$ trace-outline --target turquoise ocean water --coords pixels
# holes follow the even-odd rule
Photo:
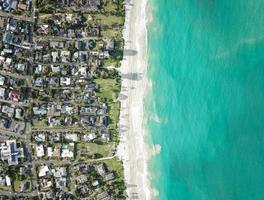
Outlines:
[[[149,78],[152,82],[152,90],[146,100],[145,112],[149,119],[147,125],[150,133],[148,139],[155,144],[161,144],[161,153],[152,159],[150,166],[153,178],[152,186],[159,190],[160,195],[155,199],[168,200],[264,200],[264,0],[149,0],[153,19],[148,25]]]

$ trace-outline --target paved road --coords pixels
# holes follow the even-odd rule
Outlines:
[[[69,90],[76,90],[76,91],[80,90],[80,88],[74,87],[47,87],[49,88],[45,87],[38,87],[34,86],[33,88],[32,86],[32,89],[39,90],[49,90],[54,89]]]
[[[27,121],[25,128],[25,140],[27,151],[29,163],[32,165],[32,188],[35,188],[37,192],[38,191],[37,174],[35,166],[35,164],[32,160],[33,150],[32,152],[31,138],[32,128],[30,123],[28,122]]]
[[[0,74],[5,75],[3,76],[8,76],[19,79],[33,80],[32,76],[24,75],[16,74],[9,72],[3,71],[5,70],[0,70]]]
[[[29,193],[18,193],[12,192],[1,190],[0,189],[0,193],[2,196],[17,197],[21,196],[28,197],[33,197],[38,196],[38,192],[39,191],[35,190]]]
[[[75,62],[63,62],[65,63],[60,62],[56,62],[44,63],[38,62],[36,63],[44,66],[57,65],[71,65],[78,66],[88,64],[88,62],[82,62],[79,61]]]
[[[31,17],[27,17],[22,15],[16,15],[2,11],[0,11],[0,16],[5,17],[10,17],[14,19],[26,21],[30,22],[34,22],[33,21]]]
[[[47,41],[75,41],[90,40],[90,39],[93,40],[98,39],[98,37],[89,37],[77,38],[73,38],[58,36],[36,36],[34,37],[36,40]]]
[[[21,102],[16,102],[2,99],[0,99],[0,102],[6,103],[18,106],[22,107],[20,106],[28,106],[28,104]]]
[[[24,140],[25,144],[26,144],[26,148],[30,154],[32,154],[30,136],[31,138],[31,127],[30,123],[26,123],[24,134],[22,136],[20,133],[16,133],[9,131],[4,130],[0,130],[0,137],[1,139],[5,139],[10,137],[14,137],[18,139],[18,138]],[[0,190],[0,196],[17,197],[21,196],[28,197],[33,197],[38,196],[37,177],[35,169],[35,165],[33,163],[32,172],[32,185],[34,190],[32,192],[28,193],[20,193],[10,192],[2,190]],[[7,73],[9,72],[0,71],[0,73],[3,75],[7,75],[16,78],[25,79],[29,82],[32,78],[30,76],[26,76],[22,75]],[[7,103],[19,106],[28,106],[28,104],[15,102],[0,99],[0,103],[1,102]]]
[[[57,128],[51,127],[42,126],[44,127],[32,127],[32,130],[35,131],[39,131],[50,132],[48,131],[57,132],[55,131],[59,132],[78,131],[84,131],[91,130],[90,128],[76,127],[58,128],[60,127]]]
[[[78,163],[81,161],[75,160],[76,161],[66,160],[36,160],[31,162],[34,164],[38,164],[37,165],[43,164],[48,165],[52,164],[57,165],[73,165]],[[97,162],[98,162],[112,159],[118,156],[116,155],[112,155],[114,156],[105,157],[98,159],[89,159],[86,161],[90,163]]]
[[[24,135],[19,134],[21,133],[10,132],[12,131],[1,130],[0,128],[0,136],[11,137],[19,138],[25,140],[26,136]]]

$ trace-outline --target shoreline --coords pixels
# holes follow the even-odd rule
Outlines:
[[[147,132],[145,128],[144,109],[144,98],[148,89],[147,70],[147,18],[146,14],[147,4],[147,0],[126,0],[125,3],[126,10],[125,25],[123,33],[123,37],[125,42],[124,49],[124,57],[119,70],[121,74],[121,90],[119,98],[121,103],[120,112],[119,130],[120,138],[120,142],[117,149],[117,155],[123,162],[125,182],[127,187],[126,191],[129,199],[151,200],[152,194],[150,184],[150,176],[148,170],[148,162],[151,156],[151,152],[148,144],[146,144],[145,139]]]

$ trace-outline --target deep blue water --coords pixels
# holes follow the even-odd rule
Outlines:
[[[149,130],[149,140],[155,144],[161,144],[161,153],[153,158],[150,164],[151,172],[153,177],[152,186],[159,190],[160,195],[155,199],[168,200],[264,200],[264,75],[264,0],[149,0],[153,19],[148,25],[148,40],[149,68],[148,76],[152,83],[152,89],[146,100],[146,114],[149,118],[147,126]]]

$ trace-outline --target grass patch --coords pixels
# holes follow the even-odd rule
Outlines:
[[[124,0],[118,0],[115,2],[112,0],[104,0],[103,3],[104,3],[103,7],[103,11],[106,12],[118,15],[124,15],[125,11],[124,2]]]
[[[98,97],[105,102],[114,102],[118,101],[117,99],[121,89],[121,85],[120,84],[117,80],[118,79],[105,79],[99,78],[101,79],[95,79],[95,82],[99,85],[100,89],[98,93],[97,91],[97,97]]]
[[[109,108],[108,112],[110,119],[109,130],[111,131],[113,138],[114,142],[118,140],[117,133],[117,125],[119,120],[120,112],[120,107],[121,105],[119,99],[118,101],[118,96],[120,92],[121,88],[121,86],[117,79],[96,79],[95,81],[98,85],[99,83],[100,88],[99,92],[96,94],[100,99],[102,101],[107,103]]]
[[[109,0],[111,1],[107,0],[109,1],[105,1],[105,3],[103,7],[105,12],[116,12],[117,6],[114,2],[113,4],[113,1]]]
[[[49,125],[47,123],[49,122],[45,119],[41,120],[34,119],[32,120],[32,124],[35,128],[38,127],[44,127]]]
[[[120,114],[120,110],[121,104],[118,100],[118,102],[114,102],[109,104],[110,109],[109,110],[110,121],[109,126],[109,130],[111,131],[112,135],[112,139],[115,141],[119,140],[118,139],[117,125],[119,121]]]
[[[104,161],[104,162],[107,166],[109,171],[113,171],[115,173],[116,177],[114,180],[106,184],[113,186],[111,190],[112,195],[116,198],[114,199],[123,199],[125,200],[126,198],[124,195],[125,187],[123,170],[123,166],[121,162],[118,158],[112,158],[114,159]]]
[[[112,58],[110,58],[105,60],[104,59],[104,64],[106,67],[113,66],[111,67],[116,67],[116,68],[120,66],[120,61]]]
[[[96,158],[112,156],[115,149],[114,143],[101,144],[91,143],[78,143],[77,146],[77,153],[78,151],[77,159],[87,159],[87,160]],[[96,157],[97,156],[99,157]]]
[[[113,157],[115,158],[109,160],[105,160],[104,163],[106,164],[109,171],[115,171],[116,175],[117,175],[117,179],[118,179],[122,180],[123,176],[123,166],[120,160],[116,157]]]
[[[30,192],[32,187],[31,185],[31,181],[27,180],[22,182],[26,182],[24,183],[28,184],[27,187],[27,189],[23,191],[21,191],[21,185],[22,181],[16,180],[14,182],[14,188],[15,192]]]
[[[101,33],[102,37],[109,38],[122,38],[122,29],[120,28],[116,28],[110,29],[109,28],[101,30]]]
[[[124,26],[124,17],[120,16],[108,15],[98,14],[100,15],[95,15],[95,19],[99,21],[101,25],[114,26],[112,25],[116,26],[120,26],[120,27]]]

